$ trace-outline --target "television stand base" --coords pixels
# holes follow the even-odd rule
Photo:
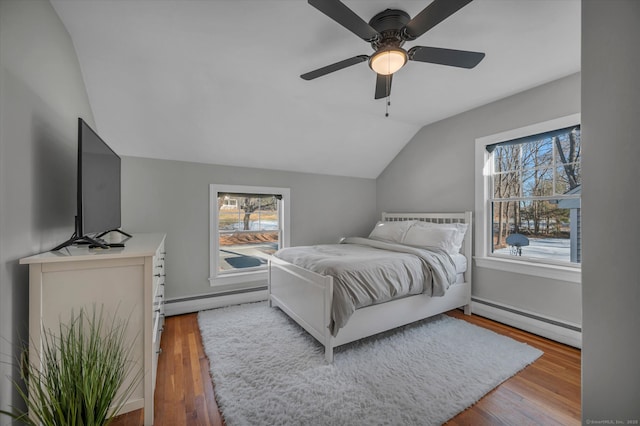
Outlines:
[[[73,237],[52,249],[51,251],[57,251],[65,247],[76,244],[82,245],[87,244],[106,249],[110,247],[103,240],[95,239],[91,237],[87,236],[77,237],[79,236],[73,236]]]
[[[65,247],[72,245],[89,245],[89,248],[98,248],[107,249],[111,247],[124,247],[124,242],[133,236],[119,229],[113,229],[100,233],[94,237],[86,236],[77,237],[77,232],[68,240],[51,250],[52,251],[57,251]],[[118,242],[110,243],[101,238],[102,237],[111,232],[117,232],[127,237],[125,240]]]
[[[100,238],[107,234],[111,232],[117,232],[129,238],[133,238],[131,237],[133,236],[125,232],[120,229],[114,229],[107,231],[103,232],[96,236],[96,238]]]

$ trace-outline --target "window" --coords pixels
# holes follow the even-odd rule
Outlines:
[[[210,280],[212,285],[246,283],[266,280],[268,257],[280,248],[288,246],[289,242],[288,212],[289,208],[289,188],[278,188],[220,185],[210,185],[211,216],[211,269]]]
[[[514,255],[544,259],[551,261],[580,263],[580,246],[579,229],[581,180],[580,167],[580,126],[566,128],[523,138],[490,145],[486,147],[492,158],[490,207],[491,211],[491,249],[494,254]]]
[[[479,139],[476,143],[477,179],[477,218],[484,222],[478,228],[476,256],[508,259],[545,265],[568,266],[580,266],[581,250],[581,145],[579,116],[575,115]]]

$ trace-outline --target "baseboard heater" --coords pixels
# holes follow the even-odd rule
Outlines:
[[[579,325],[569,323],[522,310],[514,307],[478,298],[472,296],[472,313],[542,336],[574,347],[581,348],[582,341],[581,334],[582,330]]]
[[[246,289],[232,290],[210,294],[206,294],[179,298],[169,299],[165,301],[165,315],[170,316],[196,312],[202,310],[213,309],[237,304],[254,302],[267,300],[267,286],[262,286]]]

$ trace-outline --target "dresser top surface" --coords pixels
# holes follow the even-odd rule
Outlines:
[[[132,238],[120,238],[119,234],[115,235],[111,234],[104,237],[106,242],[124,242],[125,247],[114,247],[107,249],[95,248],[89,249],[87,245],[81,246],[69,246],[56,251],[50,251],[27,257],[20,259],[20,264],[27,264],[50,263],[91,260],[154,256],[158,248],[165,238],[165,234],[159,233],[143,233],[133,234]]]

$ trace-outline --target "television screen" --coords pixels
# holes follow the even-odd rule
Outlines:
[[[99,233],[113,230],[121,227],[121,158],[79,117],[78,142],[78,227],[77,232],[79,237],[95,233]]]

